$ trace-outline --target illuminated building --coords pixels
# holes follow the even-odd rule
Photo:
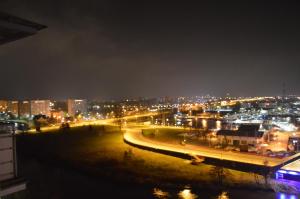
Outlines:
[[[217,132],[217,136],[219,143],[221,143],[236,146],[245,146],[247,151],[248,146],[255,146],[258,144],[263,142],[263,138],[264,132],[260,131],[259,130],[259,125],[247,125],[241,124],[238,130],[220,130]]]
[[[52,111],[60,111],[67,112],[68,110],[67,105],[67,101],[65,100],[58,101],[56,100],[54,101],[52,101]]]
[[[5,112],[7,110],[8,102],[4,100],[0,100],[0,112]]]
[[[18,105],[19,107],[18,106],[19,110],[18,113],[20,114],[17,114],[21,117],[27,117],[31,116],[31,108],[30,101],[26,100],[24,101],[20,101]]]
[[[17,116],[22,117],[29,117],[35,115],[41,114],[45,115],[50,116],[50,100],[28,100],[18,101],[14,100],[16,101],[8,101],[7,104],[7,110]]]
[[[87,104],[86,100],[82,99],[68,99],[67,103],[68,111],[69,116],[73,116],[77,114],[84,113],[88,112],[87,111]]]
[[[31,108],[31,115],[37,115],[41,114],[43,115],[50,116],[50,100],[32,100],[31,102],[30,100]]]
[[[51,111],[51,118],[58,119],[56,120],[61,121],[65,116],[65,112],[61,111]]]
[[[19,102],[17,101],[8,101],[7,106],[7,111],[10,112],[15,115],[18,116],[19,108]]]

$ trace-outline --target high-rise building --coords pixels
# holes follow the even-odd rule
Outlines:
[[[5,100],[0,100],[0,112],[5,112],[7,110],[8,102]]]
[[[68,99],[67,102],[68,109],[68,113],[70,116],[74,116],[74,115],[82,113],[86,113],[87,111],[87,104],[86,100],[82,99]]]
[[[17,116],[22,117],[29,117],[34,115],[38,115],[40,114],[49,116],[51,115],[50,111],[50,100],[30,100],[16,101],[18,100],[6,101],[0,100],[0,112],[5,111],[11,112],[12,113]]]
[[[19,117],[30,117],[31,115],[31,105],[30,101],[26,100],[22,101],[19,101],[19,106],[18,104],[19,108],[18,106],[19,109],[18,114],[19,112]]]
[[[19,102],[15,100],[11,101],[8,101],[7,106],[7,111],[12,113],[13,114],[17,116],[19,115]]]
[[[61,101],[54,100],[56,101],[52,101],[53,106],[52,107],[52,111],[60,111],[67,112],[68,110],[67,101],[65,100],[59,100]]]
[[[31,115],[37,115],[41,114],[44,115],[49,116],[51,115],[50,110],[50,100],[32,100],[30,101],[31,111]]]

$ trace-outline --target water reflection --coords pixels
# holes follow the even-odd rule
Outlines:
[[[218,195],[215,191],[212,190],[208,191],[198,192],[199,190],[196,191],[196,193],[189,186],[187,186],[180,190],[172,189],[163,190],[159,188],[154,188],[152,193],[154,198],[161,199],[175,198],[184,199],[193,199],[204,198],[225,199],[241,198],[248,199],[254,199],[252,198],[261,199],[300,199],[300,195],[277,192],[271,192],[257,191],[253,192],[244,190],[232,190],[229,192],[224,191],[220,193],[219,191]]]
[[[292,194],[282,193],[278,192],[280,193],[276,193],[276,199],[300,199],[297,195]]]
[[[227,192],[223,192],[216,198],[219,199],[229,199],[228,193]]]
[[[207,121],[208,120],[204,119],[202,121],[202,128],[206,129],[207,127]]]
[[[153,194],[156,198],[163,199],[169,198],[169,193],[167,192],[165,192],[158,188],[154,188],[153,193]]]
[[[192,193],[191,194],[191,190],[186,188],[186,189],[183,190],[178,193],[179,198],[184,199],[194,199],[198,198],[197,195],[196,195]]]
[[[216,129],[219,130],[221,129],[221,125],[222,125],[220,120],[217,120],[216,123]]]

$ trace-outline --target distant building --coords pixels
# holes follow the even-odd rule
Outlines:
[[[0,103],[0,112],[8,111],[19,117],[30,117],[34,115],[37,115],[42,114],[48,116],[52,115],[51,114],[50,111],[50,100],[25,100],[19,101],[15,100],[11,101],[5,101],[1,100]]]
[[[243,124],[237,129],[239,130],[219,130],[217,133],[218,142],[221,144],[226,144],[236,146],[247,145],[255,146],[260,143],[262,143],[263,139],[264,132],[260,131],[259,130],[260,126],[258,125],[253,125]]]
[[[59,111],[68,112],[68,108],[67,101],[65,100],[58,101],[56,100],[54,101],[52,101],[53,106],[52,107],[52,111]]]
[[[278,106],[277,102],[260,102],[262,103],[258,103],[258,107],[264,109],[274,109],[278,107]]]
[[[170,103],[169,104],[175,103],[174,102],[175,100],[173,98],[167,96],[159,98],[159,103],[166,104]]]
[[[59,121],[63,121],[62,120],[65,116],[65,112],[63,111],[51,111],[51,118],[53,118]]]
[[[5,100],[0,100],[0,112],[5,112],[7,110],[8,102]]]
[[[51,115],[50,110],[50,100],[32,100],[30,101],[31,107],[31,115],[37,115],[41,114],[44,115],[49,116]]]
[[[80,113],[86,113],[87,111],[87,104],[86,100],[82,99],[68,99],[67,102],[68,112],[69,116],[73,116]]]
[[[17,116],[19,115],[19,102],[15,100],[13,101],[8,101],[7,106],[7,111],[12,113],[13,114]]]
[[[31,115],[31,105],[30,101],[26,100],[24,101],[19,101],[18,108],[19,109],[18,112],[18,116],[21,117],[30,117]]]

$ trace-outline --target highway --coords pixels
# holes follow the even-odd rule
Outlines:
[[[148,117],[157,115],[156,111],[151,113],[139,114],[135,115],[125,116],[121,118],[114,118],[104,119],[89,121],[82,121],[74,123],[70,123],[70,127],[77,127],[91,125],[112,125],[118,120],[131,120],[143,117]],[[56,124],[58,125],[41,127],[41,132],[46,132],[50,131],[57,130],[59,129],[61,124]],[[39,133],[35,130],[37,129],[32,129],[28,130],[28,133]]]

